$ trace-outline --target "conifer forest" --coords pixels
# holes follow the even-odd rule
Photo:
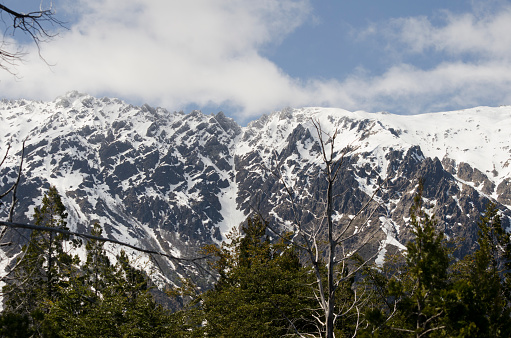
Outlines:
[[[356,252],[342,254],[343,240],[322,235],[312,239],[309,232],[279,232],[260,215],[254,214],[248,218],[242,227],[233,229],[221,245],[206,245],[197,253],[203,270],[166,286],[155,286],[148,271],[134,267],[123,249],[114,257],[105,250],[101,227],[95,224],[88,239],[70,235],[66,225],[67,212],[57,191],[53,186],[44,194],[41,205],[34,209],[32,230],[27,242],[2,281],[3,309],[0,316],[0,335],[6,337],[327,337],[509,337],[511,333],[511,238],[502,226],[499,212],[495,204],[489,203],[478,223],[477,249],[461,258],[456,257],[457,243],[444,237],[437,229],[435,216],[425,212],[422,195],[424,185],[420,180],[408,215],[414,239],[407,243],[406,250],[386,254],[382,265]],[[328,256],[332,243],[336,243],[335,257]],[[74,255],[81,248],[86,255]]]

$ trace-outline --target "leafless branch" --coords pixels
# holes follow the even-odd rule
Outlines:
[[[22,144],[21,158],[16,181],[4,192],[0,196],[0,204],[2,204],[1,199],[5,197],[12,192],[12,199],[8,215],[8,222],[12,222],[13,212],[14,214],[14,208],[18,201],[16,196],[17,188],[19,184],[22,172],[23,166],[25,146],[26,140],[24,140]],[[6,152],[0,164],[0,168],[7,158],[11,146],[8,144]],[[4,226],[0,231],[0,240],[2,240],[8,228]],[[1,246],[9,246],[11,243],[2,243]]]
[[[269,223],[268,227],[276,236],[285,240],[300,250],[304,255],[310,266],[314,279],[313,295],[318,308],[312,316],[316,320],[319,336],[333,337],[333,328],[336,320],[339,316],[356,315],[356,325],[354,336],[363,323],[359,309],[368,295],[355,293],[355,299],[338,308],[336,304],[336,292],[341,283],[350,279],[378,255],[379,251],[365,260],[356,269],[351,269],[348,262],[357,253],[376,235],[378,229],[368,234],[364,232],[365,237],[354,250],[348,250],[347,246],[349,241],[355,238],[359,233],[352,233],[353,226],[360,221],[364,227],[382,207],[377,200],[377,195],[382,190],[383,182],[361,205],[354,216],[348,220],[334,221],[334,203],[339,196],[343,196],[351,191],[347,190],[342,195],[334,194],[335,184],[340,179],[343,171],[357,147],[353,146],[353,142],[340,150],[336,150],[336,141],[340,134],[337,128],[331,135],[323,129],[319,120],[312,119],[312,125],[316,130],[319,147],[320,170],[316,173],[308,172],[311,177],[320,177],[326,181],[327,186],[322,197],[316,197],[314,211],[305,206],[306,200],[302,194],[297,194],[292,183],[284,177],[285,173],[280,167],[268,168],[266,164],[261,164],[262,168],[273,176],[282,186],[280,193],[286,197],[291,213],[291,222],[293,226],[293,238],[286,237],[279,226]],[[312,221],[304,222],[305,216],[312,216]],[[308,199],[314,198],[309,191]],[[254,210],[263,218],[259,210]],[[274,165],[272,160],[269,165]]]
[[[28,36],[34,42],[37,47],[40,58],[44,60],[41,54],[40,44],[48,41],[55,37],[59,33],[54,33],[50,30],[55,27],[66,28],[64,23],[55,17],[55,12],[50,2],[49,8],[44,9],[41,7],[36,11],[25,13],[20,12],[0,4],[0,13],[6,13],[11,23],[9,25],[12,29],[13,35],[17,30]],[[0,67],[12,73],[11,68],[17,65],[17,62],[22,60],[24,53],[19,51],[11,52],[5,49],[5,40],[0,49]]]
[[[8,143],[7,146],[6,152],[0,163],[0,167],[2,166],[8,156],[9,151],[11,147],[10,143],[9,145]],[[1,195],[0,197],[1,199]]]
[[[25,144],[26,140],[24,140],[22,144],[22,149],[21,154],[20,165],[19,165],[17,178],[13,185],[12,194],[12,199],[11,206],[9,211],[8,222],[12,222],[13,215],[15,206],[17,204],[18,200],[16,194],[17,190],[20,180],[22,172],[23,166],[25,148]],[[0,239],[1,237],[4,234],[0,234]]]
[[[149,254],[153,254],[161,256],[166,257],[174,261],[183,262],[194,262],[205,259],[211,256],[190,257],[192,258],[181,257],[177,257],[173,255],[153,250],[141,248],[130,244],[113,239],[86,234],[70,231],[54,227],[49,227],[18,223],[14,223],[10,222],[0,221],[0,225],[8,227],[25,229],[41,231],[47,231],[61,233],[67,235],[83,238],[116,244],[121,246],[128,247],[137,251]]]

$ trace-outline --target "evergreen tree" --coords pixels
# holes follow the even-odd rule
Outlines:
[[[306,296],[310,290],[307,285],[308,277],[301,265],[295,250],[286,246],[283,242],[272,244],[266,234],[266,223],[259,219],[248,219],[247,224],[243,229],[244,238],[234,233],[231,244],[225,244],[220,248],[208,248],[218,257],[214,267],[220,277],[214,288],[202,295],[202,307],[206,325],[204,330],[208,336],[245,337],[275,337],[314,329],[309,325],[313,320],[304,308],[311,306],[310,299]]]
[[[79,260],[77,256],[73,257],[69,252],[72,248],[76,248],[79,242],[70,242],[68,236],[50,231],[34,230],[31,234],[29,243],[23,247],[22,254],[15,267],[13,282],[4,287],[5,301],[5,309],[3,316],[19,316],[30,323],[29,328],[35,332],[41,333],[44,318],[47,314],[52,303],[58,299],[62,290],[66,287],[71,276],[76,273]],[[41,207],[36,207],[34,211],[34,224],[40,226],[68,230],[66,223],[67,213],[56,188],[52,186],[44,195]]]
[[[102,291],[114,282],[115,277],[114,268],[105,252],[104,243],[98,240],[89,240],[86,244],[86,261],[82,267],[85,283],[92,288],[96,297],[100,295]],[[102,231],[100,225],[96,222],[91,231],[91,235],[101,237]]]
[[[458,337],[511,337],[511,314],[508,283],[510,278],[509,264],[510,264],[509,256],[511,249],[509,234],[503,229],[496,205],[490,202],[484,214],[478,224],[479,228],[478,237],[478,248],[472,255],[468,255],[458,266],[458,272],[455,283],[456,298],[460,301],[449,311],[450,323],[458,332]]]
[[[117,264],[111,264],[103,247],[103,242],[96,240],[91,240],[86,244],[87,258],[80,274],[70,281],[70,285],[58,300],[52,304],[48,318],[48,326],[46,332],[58,332],[61,337],[159,337],[168,336],[169,325],[167,312],[159,305],[155,301],[150,291],[149,280],[146,274],[131,265],[128,257],[124,251],[117,256]],[[96,236],[101,236],[101,228],[96,223],[91,233]]]
[[[410,311],[408,319],[413,325],[416,336],[420,337],[426,334],[444,327],[440,320],[443,313],[442,292],[445,292],[447,284],[447,272],[449,265],[448,251],[443,242],[443,234],[436,231],[436,221],[428,216],[422,207],[422,193],[423,189],[422,181],[419,185],[419,191],[415,197],[410,211],[412,231],[416,238],[408,243],[406,259],[407,269],[412,281],[411,285],[407,285],[406,295],[402,306]]]
[[[166,310],[156,304],[150,290],[149,278],[144,272],[133,267],[124,251],[118,255],[116,265],[111,263],[100,240],[91,240],[86,244],[87,258],[84,264],[80,266],[78,257],[73,257],[68,251],[76,248],[79,242],[70,240],[69,236],[53,231],[41,229],[32,232],[29,243],[23,247],[23,256],[18,261],[13,272],[15,280],[3,288],[6,306],[0,318],[0,336],[25,337],[33,336],[48,337],[160,337],[169,335],[169,319]],[[35,208],[34,222],[37,226],[67,230],[66,220],[67,214],[55,187],[51,187],[44,196],[42,206]],[[95,224],[91,235],[101,236],[101,227]]]
[[[445,334],[446,326],[446,306],[445,299],[449,293],[450,285],[448,273],[449,263],[449,254],[443,239],[443,234],[436,231],[436,220],[425,212],[422,201],[423,185],[421,181],[410,211],[412,232],[415,236],[414,240],[408,242],[405,259],[396,265],[388,261],[380,273],[374,269],[368,274],[378,295],[374,305],[366,310],[366,318],[369,324],[365,334],[376,332],[377,336],[384,336],[388,335],[410,337],[441,336]]]

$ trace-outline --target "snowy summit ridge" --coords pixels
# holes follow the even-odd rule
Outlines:
[[[98,98],[72,91],[48,103],[23,100],[0,100],[0,149],[4,154],[7,144],[12,144],[10,155],[0,171],[0,187],[13,182],[22,141],[26,139],[25,167],[16,220],[29,223],[33,207],[39,203],[44,190],[55,184],[70,214],[69,225],[73,230],[86,231],[98,220],[109,237],[183,256],[205,244],[222,241],[231,228],[239,225],[254,208],[274,221],[286,222],[292,218],[281,185],[268,170],[278,170],[299,195],[304,207],[313,210],[318,202],[309,197],[322,189],[318,136],[312,120],[319,122],[326,135],[339,130],[335,148],[338,153],[347,146],[355,147],[335,189],[346,192],[336,206],[338,223],[351,216],[381,181],[389,182],[378,196],[383,209],[369,224],[380,229],[368,250],[400,248],[411,238],[406,222],[418,177],[425,180],[425,197],[447,237],[467,237],[466,251],[470,251],[470,241],[477,233],[476,221],[490,199],[497,201],[507,223],[511,205],[511,140],[506,132],[511,129],[511,107],[480,107],[460,111],[407,116],[384,113],[349,112],[341,109],[312,107],[274,112],[242,127],[222,113],[205,115],[198,111],[186,114],[148,106],[135,107],[116,99]],[[363,235],[365,229],[357,229]]]

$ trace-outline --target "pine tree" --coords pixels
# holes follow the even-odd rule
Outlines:
[[[422,207],[422,194],[423,188],[422,183],[419,183],[419,192],[415,197],[410,212],[412,229],[415,239],[407,244],[407,250],[406,261],[409,275],[415,280],[409,290],[407,302],[409,302],[411,318],[415,325],[414,330],[418,338],[430,332],[443,328],[440,322],[441,316],[443,313],[443,305],[441,302],[441,293],[446,290],[447,282],[447,272],[449,264],[449,259],[447,249],[443,242],[443,234],[436,231],[436,221],[428,216]]]
[[[44,319],[52,302],[56,301],[60,296],[61,291],[67,287],[69,278],[76,273],[79,260],[77,256],[73,257],[68,251],[77,246],[80,242],[70,242],[68,236],[50,231],[34,230],[31,234],[29,243],[23,247],[22,256],[16,264],[14,274],[15,278],[13,282],[4,287],[4,293],[6,298],[4,315],[13,313],[29,319],[31,329],[40,333]],[[66,222],[67,213],[56,188],[52,186],[44,195],[41,207],[36,207],[34,211],[34,223],[38,226],[68,230]]]
[[[509,234],[502,228],[501,219],[496,204],[490,202],[484,214],[479,221],[478,244],[478,248],[472,255],[468,255],[458,266],[459,272],[455,282],[456,298],[460,300],[450,312],[450,322],[459,332],[459,337],[511,337],[511,313],[508,284],[510,277],[509,267],[511,247]]]
[[[103,247],[104,243],[98,240],[91,240],[86,244],[87,256],[86,263],[82,266],[81,273],[71,280],[70,285],[58,300],[52,304],[48,318],[48,328],[46,332],[57,332],[67,337],[160,337],[168,335],[169,318],[166,312],[160,305],[156,304],[150,291],[149,280],[146,274],[132,266],[126,253],[122,251],[117,257],[117,263],[112,265]],[[100,236],[102,232],[99,225],[95,224],[91,235]]]
[[[266,234],[266,223],[259,219],[248,219],[247,224],[243,229],[244,237],[234,233],[231,243],[215,249],[210,246],[210,252],[214,252],[218,259],[214,266],[220,277],[214,288],[201,296],[205,322],[207,323],[204,329],[208,336],[249,337],[275,337],[312,329],[308,325],[314,320],[304,308],[313,306],[309,297],[308,277],[301,265],[295,250],[286,246],[283,242],[272,244]]]
[[[446,305],[445,298],[450,289],[448,270],[450,261],[448,251],[443,238],[443,234],[436,231],[436,221],[426,213],[423,207],[423,183],[419,182],[418,190],[410,210],[410,224],[415,238],[407,244],[407,250],[404,262],[395,266],[390,261],[386,261],[386,266],[378,272],[374,269],[370,271],[370,277],[379,296],[376,302],[382,307],[374,306],[366,310],[366,315],[369,325],[365,333],[375,333],[384,336],[389,335],[411,337],[442,336],[445,332]]]
[[[108,318],[102,319],[96,322],[91,321],[91,319],[97,317],[101,307],[103,299],[102,295],[105,289],[110,285],[114,283],[115,277],[115,271],[108,258],[103,247],[103,242],[96,240],[89,240],[86,244],[86,262],[81,266],[80,273],[69,280],[69,287],[64,290],[58,300],[53,303],[48,318],[48,324],[46,330],[54,332],[66,332],[66,336],[97,336],[97,331],[101,332],[101,327],[105,326],[109,326]],[[101,236],[102,230],[98,223],[95,223],[90,235]]]
[[[114,275],[114,268],[111,263],[110,260],[106,254],[104,247],[104,243],[98,240],[89,240],[86,244],[86,260],[82,268],[86,284],[90,286],[94,292],[96,296],[99,296],[102,290],[113,283]],[[91,235],[101,237],[102,233],[101,226],[96,222],[91,231]]]
[[[43,229],[32,232],[29,243],[23,248],[23,255],[17,263],[14,271],[15,281],[3,288],[6,299],[6,308],[0,317],[0,335],[26,337],[31,336],[54,337],[159,337],[168,335],[169,322],[167,313],[161,306],[156,304],[150,290],[149,278],[144,272],[133,267],[123,250],[116,258],[118,263],[112,264],[106,254],[103,241],[91,240],[86,244],[87,260],[81,267],[78,257],[69,255],[69,249],[75,249],[79,242],[70,240],[68,235]],[[35,209],[34,223],[42,227],[68,230],[66,222],[67,214],[55,186],[44,195],[42,206]],[[101,236],[101,227],[95,224],[91,235]]]

